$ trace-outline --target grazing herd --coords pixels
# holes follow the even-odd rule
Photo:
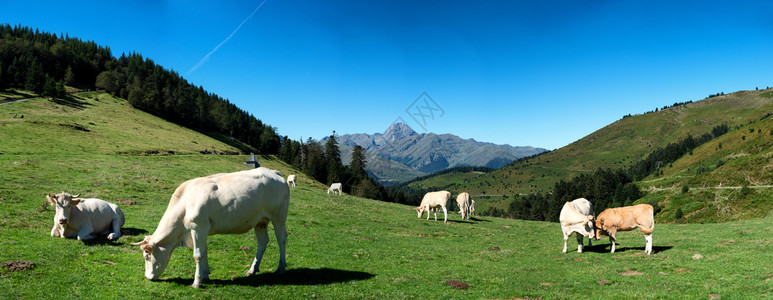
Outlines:
[[[290,189],[296,187],[296,175],[289,175],[286,181],[278,171],[261,167],[240,172],[216,174],[186,181],[175,190],[163,215],[154,232],[139,242],[130,244],[141,248],[145,263],[145,278],[156,280],[164,271],[174,250],[180,246],[193,247],[193,256],[196,266],[193,287],[199,287],[208,279],[210,271],[207,256],[207,236],[218,234],[241,234],[253,229],[257,240],[257,249],[252,263],[245,276],[250,276],[258,273],[260,263],[269,242],[268,223],[272,222],[279,247],[279,261],[276,273],[283,273],[287,265],[285,258],[287,235],[286,222],[288,214]],[[567,252],[567,241],[570,234],[577,233],[578,253],[582,253],[583,237],[597,240],[603,235],[610,236],[611,252],[615,252],[616,232],[637,229],[644,233],[646,243],[645,253],[652,254],[652,233],[654,228],[653,207],[646,204],[628,207],[606,209],[595,218],[591,202],[582,198],[564,204],[559,218],[564,238],[563,254]],[[47,203],[55,207],[54,225],[51,231],[51,237],[73,238],[88,240],[100,235],[106,235],[108,240],[117,240],[121,235],[121,229],[125,222],[123,211],[117,205],[95,198],[83,198],[63,192],[46,195]],[[419,219],[426,212],[428,221],[433,211],[437,222],[437,211],[442,210],[444,214],[444,224],[448,222],[448,204],[452,194],[447,191],[427,192],[416,209]],[[455,198],[463,220],[468,220],[474,214],[475,202],[467,192],[462,192]],[[327,190],[328,194],[342,194],[342,183],[333,183]]]

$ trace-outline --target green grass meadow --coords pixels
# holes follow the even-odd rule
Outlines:
[[[326,195],[326,188],[271,157],[261,157],[261,164],[286,174],[299,173],[298,187],[291,190],[288,220],[287,273],[272,274],[278,262],[278,250],[272,230],[259,275],[245,278],[257,244],[253,233],[211,236],[208,240],[210,279],[201,289],[191,289],[195,268],[191,248],[177,248],[160,280],[150,281],[143,278],[144,264],[139,247],[129,245],[154,231],[176,186],[188,179],[214,173],[244,170],[246,155],[205,155],[198,152],[205,147],[227,154],[235,148],[123,106],[120,100],[101,94],[75,99],[89,104],[75,107],[40,99],[0,106],[0,263],[22,259],[36,263],[32,269],[12,272],[9,268],[0,268],[0,298],[16,299],[107,298],[297,299],[302,298],[343,299],[361,298],[382,299],[426,298],[435,299],[491,299],[496,298],[593,299],[703,299],[718,295],[724,298],[771,298],[773,289],[772,231],[773,217],[713,224],[656,224],[653,255],[644,254],[644,239],[639,232],[619,233],[617,253],[609,253],[609,240],[597,241],[582,254],[576,253],[576,241],[570,237],[568,254],[562,254],[563,241],[559,224],[481,217],[464,222],[456,211],[449,213],[449,223],[417,218],[413,207],[348,196]],[[96,197],[119,204],[125,213],[127,234],[112,242],[103,238],[88,242],[50,237],[54,209],[44,205],[44,194],[63,191]],[[114,118],[137,118],[129,124],[99,120],[110,116],[102,110],[115,108]],[[456,289],[446,283],[450,279],[469,284],[467,289]],[[24,111],[25,120],[11,119],[13,111]],[[89,132],[62,125],[75,123],[87,127]],[[134,141],[146,131],[157,138]],[[154,127],[173,128],[161,135]],[[115,126],[128,128],[129,133],[117,130]]]

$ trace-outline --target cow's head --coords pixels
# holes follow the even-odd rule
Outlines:
[[[597,218],[594,223],[594,228],[595,236],[596,240],[600,240],[602,235],[608,235],[608,233],[604,228],[603,223],[603,219],[599,218]],[[602,215],[598,216],[601,217],[601,216]]]
[[[56,210],[54,220],[55,224],[65,225],[68,223],[70,216],[71,208],[78,205],[80,203],[79,194],[75,195],[71,195],[67,193],[63,192],[58,194],[50,194],[46,195],[49,204],[55,206]]]
[[[585,223],[585,229],[588,234],[589,239],[596,237],[595,224],[594,220],[593,222],[594,217],[593,216],[589,216],[588,215],[587,220]]]
[[[420,207],[416,207],[416,210],[418,214],[418,218],[422,218],[421,217],[425,209],[425,207],[421,206]]]
[[[164,271],[170,259],[171,253],[173,249],[165,247],[163,247],[151,242],[151,236],[146,236],[144,240],[140,242],[130,244],[136,246],[140,246],[145,262],[145,278],[152,280],[157,279]]]

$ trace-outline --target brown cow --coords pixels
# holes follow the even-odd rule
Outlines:
[[[610,236],[611,248],[611,253],[615,253],[615,248],[616,232],[621,231],[630,231],[637,228],[643,233],[646,241],[645,253],[651,254],[652,250],[652,233],[654,229],[654,210],[652,206],[648,204],[641,204],[633,206],[604,209],[598,216],[595,221],[596,233],[596,239],[600,240],[602,234]]]

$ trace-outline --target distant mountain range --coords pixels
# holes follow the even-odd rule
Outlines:
[[[453,134],[417,133],[404,123],[399,122],[394,124],[383,133],[367,134],[363,133],[342,135],[337,138],[341,152],[343,162],[348,163],[351,159],[351,150],[354,146],[359,145],[367,150],[367,171],[380,182],[386,184],[392,184],[406,181],[421,176],[459,166],[484,166],[494,168],[499,168],[519,158],[534,155],[547,151],[547,149],[524,146],[497,145],[492,143],[480,142],[473,139],[463,139]]]

